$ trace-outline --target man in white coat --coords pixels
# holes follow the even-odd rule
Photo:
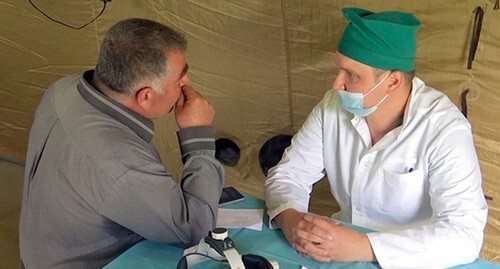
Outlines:
[[[487,207],[481,185],[481,174],[475,149],[470,124],[453,103],[442,93],[428,86],[414,75],[417,32],[420,26],[420,21],[411,14],[395,11],[375,13],[357,8],[344,8],[342,14],[349,20],[338,46],[334,59],[339,71],[332,88],[313,110],[286,150],[279,164],[270,170],[265,185],[265,196],[271,227],[281,229],[292,246],[303,255],[321,262],[340,261],[377,261],[383,268],[440,268],[473,262],[478,257],[483,241],[483,232],[487,218]],[[324,177],[328,178],[333,196],[342,209],[331,218],[307,213],[312,185]],[[350,227],[346,223],[362,226],[375,231],[363,234]]]

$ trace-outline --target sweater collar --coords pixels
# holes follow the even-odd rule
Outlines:
[[[145,141],[149,143],[152,141],[154,130],[154,123],[145,117],[135,112],[123,105],[107,96],[92,86],[90,82],[92,79],[94,74],[94,70],[89,70],[84,72],[77,86],[79,92],[84,99],[90,104],[102,112],[110,116],[116,120],[132,129],[135,133]]]

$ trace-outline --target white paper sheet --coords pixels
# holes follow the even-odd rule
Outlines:
[[[263,209],[231,209],[219,208],[217,222],[217,227],[232,228],[246,228],[261,231],[263,223]]]

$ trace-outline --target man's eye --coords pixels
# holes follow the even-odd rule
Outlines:
[[[355,81],[359,79],[359,76],[355,74],[351,74],[349,75],[351,80]]]

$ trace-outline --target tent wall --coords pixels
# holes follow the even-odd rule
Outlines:
[[[212,101],[217,111],[216,126],[217,136],[232,138],[242,148],[241,161],[234,167],[226,167],[227,185],[232,185],[246,193],[261,197],[264,178],[258,164],[258,151],[265,140],[278,133],[293,133],[298,130],[312,108],[330,87],[336,70],[332,59],[339,37],[346,22],[341,13],[341,7],[356,6],[376,11],[395,9],[414,13],[422,21],[417,55],[416,72],[424,81],[447,94],[454,103],[460,105],[461,84],[468,81],[478,83],[479,89],[468,94],[468,117],[473,127],[474,137],[483,175],[483,186],[486,194],[491,197],[486,239],[482,253],[483,258],[500,262],[500,188],[498,184],[500,169],[500,104],[500,48],[499,44],[500,10],[494,9],[495,0],[389,1],[349,0],[341,1],[319,0],[246,1],[196,0],[121,0],[108,3],[104,14],[94,22],[78,31],[50,21],[33,8],[28,1],[5,0],[0,3],[0,56],[0,158],[23,163],[29,131],[36,106],[46,87],[52,82],[66,75],[92,68],[95,63],[102,37],[109,27],[121,18],[140,17],[157,20],[185,33],[189,43],[188,60],[192,85]],[[97,0],[75,1],[31,0],[43,11],[56,19],[75,26],[81,25],[96,16],[102,9],[102,2]],[[154,141],[168,170],[173,171],[178,179],[180,162],[173,117],[169,116],[157,121]],[[484,9],[484,17],[480,39],[472,69],[466,69],[475,10],[478,5]],[[313,210],[333,211],[335,206],[327,196],[328,186],[315,189]],[[0,223],[17,218],[19,208],[17,203],[13,208],[0,213]],[[0,197],[13,190],[0,186]],[[16,222],[8,221],[9,226],[17,226]]]

